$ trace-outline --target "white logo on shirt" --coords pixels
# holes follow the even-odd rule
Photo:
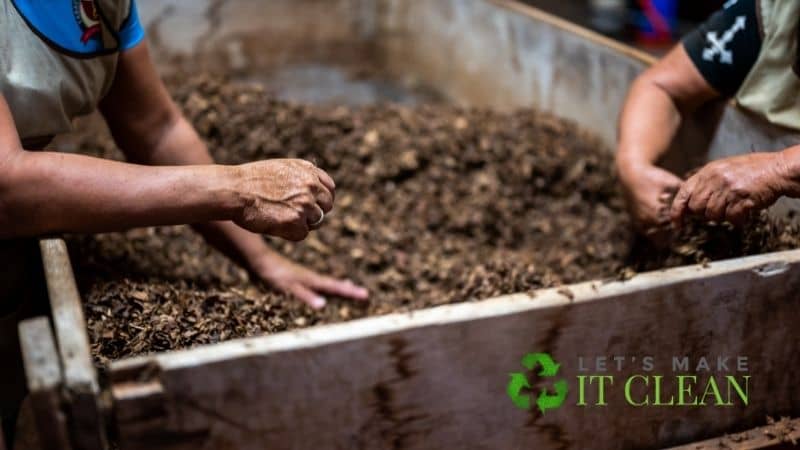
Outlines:
[[[726,48],[728,44],[732,41],[736,33],[745,29],[746,20],[746,16],[738,16],[734,24],[719,37],[716,31],[711,31],[706,34],[706,39],[709,47],[703,49],[702,56],[704,60],[713,62],[716,56],[719,55],[719,62],[723,64],[733,64],[733,51]]]

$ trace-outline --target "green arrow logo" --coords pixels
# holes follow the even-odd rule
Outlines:
[[[511,378],[507,386],[507,394],[517,408],[528,410],[532,407],[529,395],[522,393],[523,389],[530,389],[530,384],[524,373],[518,372],[510,373]],[[547,389],[542,389],[536,401],[537,408],[544,414],[548,409],[555,409],[559,407],[564,403],[568,390],[567,381],[562,379],[554,382],[553,387],[556,394],[550,394]],[[531,353],[524,356],[521,362],[523,367],[531,371],[538,365],[541,366],[541,370],[537,374],[542,377],[552,377],[556,376],[560,367],[547,353]]]
[[[530,409],[530,399],[528,395],[522,395],[521,392],[523,388],[530,388],[528,381],[523,373],[510,373],[511,379],[507,387],[507,394],[518,408],[526,410]]]
[[[546,389],[542,389],[541,393],[537,399],[537,406],[543,414],[549,409],[555,409],[561,406],[565,401],[568,390],[567,381],[562,379],[563,380],[556,381],[553,386],[554,386],[556,393],[555,395],[549,395]]]

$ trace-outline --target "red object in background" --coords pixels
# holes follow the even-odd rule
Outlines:
[[[642,15],[638,21],[636,38],[639,43],[650,46],[663,46],[672,44],[674,40],[676,19],[678,7],[677,0],[638,0]]]

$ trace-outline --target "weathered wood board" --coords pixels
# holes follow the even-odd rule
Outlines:
[[[62,409],[62,400],[63,376],[61,368],[61,361],[58,355],[49,320],[45,316],[21,322],[19,326],[20,341],[29,392],[28,404],[22,409],[29,408],[30,414],[23,413],[20,422],[28,422],[27,424],[19,423],[17,437],[14,448],[18,450],[67,450],[71,448],[67,424],[67,418]]]
[[[71,421],[72,437],[76,450],[102,450],[108,447],[105,435],[105,428],[100,402],[100,390],[97,372],[93,364],[82,306],[65,242],[60,239],[49,239],[40,241],[40,246],[56,336],[63,369],[63,386],[69,397],[68,406],[71,410]]]
[[[773,426],[764,426],[736,433],[731,433],[724,436],[672,448],[668,450],[716,450],[720,449],[737,450],[796,450],[800,444],[800,419],[793,419],[787,428],[777,432]]]
[[[136,386],[130,374],[148,370],[144,383],[159,385],[156,395],[165,402],[159,420],[131,421],[121,431],[123,448],[145,448],[168,437],[180,442],[160,448],[300,449],[305,448],[594,448],[652,448],[685,442],[763,423],[766,414],[800,414],[800,390],[797,384],[800,356],[795,347],[800,312],[795,295],[800,288],[800,251],[784,253],[778,263],[772,255],[640,275],[626,282],[580,284],[568,288],[572,291],[543,290],[534,297],[516,295],[474,303],[446,306],[409,314],[387,316],[129,360],[111,365],[118,382]],[[655,357],[655,373],[671,379],[670,358],[688,356],[693,366],[700,357],[748,357],[749,406],[705,407],[633,407],[626,403],[619,388],[608,394],[608,406],[577,406],[578,357]],[[523,371],[519,359],[531,352],[548,352],[561,366],[560,374],[572,387],[562,408],[544,413],[516,409],[505,392],[510,372]],[[118,391],[116,405],[143,403],[153,392]],[[644,371],[631,363],[619,371],[607,371],[619,380]],[[663,389],[675,391],[674,381],[666,381]],[[691,368],[688,373],[704,376]]]

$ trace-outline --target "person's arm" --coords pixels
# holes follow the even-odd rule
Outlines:
[[[746,154],[710,162],[683,183],[672,204],[670,215],[674,225],[678,228],[685,217],[690,216],[703,218],[710,221],[727,221],[737,224],[743,223],[752,213],[771,206],[780,196],[800,197],[800,147],[792,147],[779,152],[762,152]],[[733,95],[745,80],[760,53],[762,40],[756,0],[739,0],[714,16],[709,22],[702,33],[695,33],[687,40],[686,47],[692,50],[690,54],[693,63],[716,90],[727,96]]]
[[[311,164],[293,160],[281,160],[238,166],[200,165],[196,166],[152,167],[103,160],[86,156],[43,151],[27,151],[22,148],[8,105],[0,95],[0,239],[63,232],[105,232],[147,225],[191,223],[212,220],[233,220],[252,230],[298,240],[304,238],[308,231],[307,223],[312,223],[319,214],[319,207],[330,208],[330,201],[319,202],[318,197],[331,196],[330,191],[319,178],[328,176]]]
[[[147,43],[145,42],[121,54],[115,80],[108,95],[101,104],[101,110],[118,145],[129,160],[149,165],[194,165],[212,164],[213,160],[206,146],[191,125],[183,116],[168,94],[149,57]],[[203,223],[197,223],[193,226],[210,243],[241,265],[279,289],[290,293],[315,308],[325,306],[325,293],[357,299],[364,299],[368,296],[366,290],[347,280],[338,280],[320,275],[287,260],[268,247],[261,236],[250,232],[229,221],[214,221]]]
[[[651,233],[669,223],[669,204],[681,185],[681,178],[659,167],[659,162],[670,146],[682,122],[682,118],[703,104],[719,95],[705,80],[697,70],[681,45],[677,46],[663,59],[643,73],[634,83],[629,93],[620,118],[619,131],[619,143],[616,159],[617,170],[634,220],[642,232]]]
[[[634,83],[629,93],[620,118],[618,151],[616,161],[619,174],[633,218],[642,231],[658,230],[669,223],[670,202],[681,185],[682,179],[656,166],[672,142],[684,117],[713,98],[732,96],[743,82],[757,59],[761,44],[755,0],[741,0],[718,12],[686,38],[663,59],[643,73]]]

